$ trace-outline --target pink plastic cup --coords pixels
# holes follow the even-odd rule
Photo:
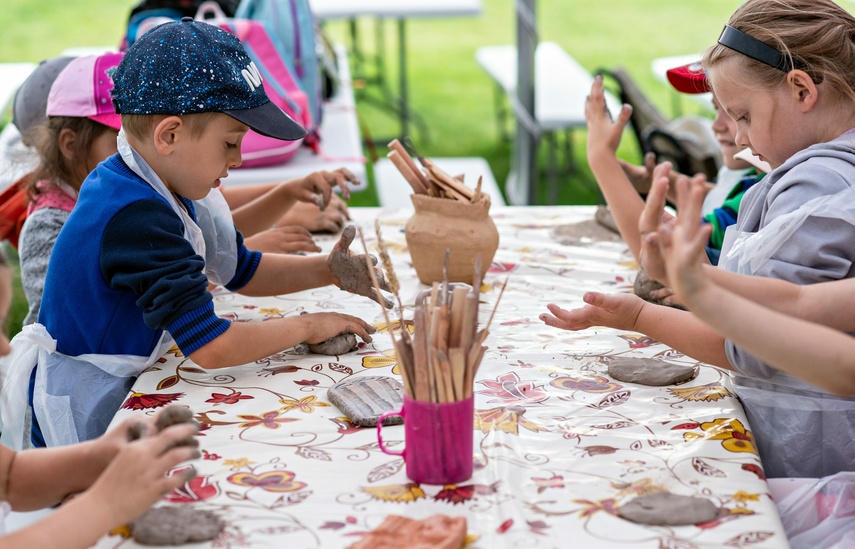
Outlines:
[[[402,410],[385,412],[377,421],[377,433],[379,448],[386,454],[404,457],[408,478],[419,483],[439,485],[446,484],[455,484],[471,478],[473,470],[473,445],[474,399],[470,397],[462,401],[447,403],[436,403],[417,401],[404,396]],[[405,448],[399,452],[385,448],[381,432],[384,418],[397,415],[404,419]]]

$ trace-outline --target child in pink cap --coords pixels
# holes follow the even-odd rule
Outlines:
[[[28,140],[38,152],[40,163],[28,179],[27,188],[30,199],[27,219],[22,229],[19,244],[22,284],[30,307],[23,324],[35,322],[37,318],[49,259],[58,234],[76,203],[77,194],[84,179],[98,163],[117,152],[116,141],[122,120],[114,110],[110,93],[113,87],[111,73],[118,65],[123,53],[108,53],[98,56],[87,56],[75,58],[59,73],[50,89],[46,109],[47,121],[27,133]]]

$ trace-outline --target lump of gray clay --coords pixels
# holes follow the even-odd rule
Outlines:
[[[351,333],[342,333],[331,338],[316,344],[306,343],[305,345],[310,353],[334,356],[345,354],[355,350],[359,347],[355,335]],[[306,310],[301,313],[301,315],[309,314]]]
[[[187,406],[175,404],[170,404],[161,411],[157,416],[155,427],[159,432],[170,426],[182,423],[196,423],[194,419],[192,410]],[[128,440],[132,441],[143,437],[143,423],[137,423],[130,426],[127,432]],[[178,445],[187,445],[196,446],[195,437],[190,438],[180,442]]]
[[[676,526],[697,524],[712,521],[718,517],[719,509],[712,501],[704,498],[677,495],[665,492],[657,492],[637,497],[622,505],[617,510],[618,516],[635,523],[650,525],[661,525]]]
[[[595,221],[604,227],[616,234],[620,235],[620,232],[612,213],[608,207],[604,205],[598,205],[598,206],[595,212]]]
[[[353,333],[343,333],[322,342],[315,344],[307,344],[309,352],[316,354],[331,355],[340,355],[348,353],[358,348],[356,337]]]
[[[634,383],[652,386],[665,386],[687,381],[695,377],[696,371],[694,366],[678,365],[655,359],[634,357],[614,357],[609,360],[608,367],[608,374],[616,380],[629,383]]]
[[[402,405],[403,385],[393,378],[382,376],[362,376],[349,378],[335,384],[328,390],[328,400],[338,408],[356,425],[364,427],[376,426],[378,417],[386,411],[399,409]],[[392,416],[384,420],[383,425],[392,425],[401,424],[404,420],[399,416]]]
[[[217,515],[209,511],[195,509],[186,505],[152,508],[131,523],[132,534],[135,541],[140,544],[157,546],[174,545],[211,540],[223,530],[225,525]]]
[[[668,306],[678,309],[685,310],[683,306],[666,300],[665,298],[654,297],[652,293],[666,287],[662,284],[648,277],[644,271],[639,271],[635,279],[633,288],[635,295],[650,303]]]

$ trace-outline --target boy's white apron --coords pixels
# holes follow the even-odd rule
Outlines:
[[[732,377],[735,390],[742,403],[760,453],[766,474],[770,477],[809,476],[820,477],[843,470],[851,470],[855,459],[855,399],[835,396],[768,366],[763,366],[756,371],[736,371]],[[763,266],[809,217],[827,217],[844,220],[855,225],[855,190],[848,189],[834,195],[815,198],[789,214],[778,217],[755,233],[739,231],[732,225],[726,230],[719,267],[732,272],[753,275]]]
[[[88,354],[71,357],[56,351],[56,343],[44,326],[37,323],[25,327],[12,341],[12,353],[3,359],[3,366],[7,373],[0,404],[3,426],[0,442],[15,450],[29,446],[28,411],[28,388],[33,369],[37,366],[34,390],[33,407],[47,446],[72,444],[99,436],[112,419],[117,408],[98,404],[110,396],[115,397],[117,388],[126,389],[125,385],[151,365],[175,343],[165,330],[150,356]],[[237,263],[236,233],[229,209],[221,193],[216,188],[205,198],[194,203],[199,224],[193,220],[142,157],[128,145],[124,133],[120,132],[118,140],[119,153],[126,164],[168,202],[184,224],[184,235],[196,252],[205,259],[205,274],[211,282],[223,285],[233,278]]]

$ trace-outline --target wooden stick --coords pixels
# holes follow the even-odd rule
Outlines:
[[[401,174],[411,187],[416,194],[427,194],[428,190],[426,185],[422,185],[421,181],[418,176],[414,173],[403,158],[399,154],[397,151],[392,151],[387,154],[387,158],[389,158]]]
[[[415,305],[413,344],[415,392],[415,399],[421,401],[426,402],[430,401],[430,375],[429,371],[427,337],[429,333],[425,310],[422,304]]]
[[[488,329],[493,319],[506,287],[508,282],[509,277],[506,277],[505,281],[501,289],[498,297],[495,304],[487,323],[485,326],[485,330]]]
[[[469,292],[467,288],[459,286],[454,288],[452,295],[451,313],[448,342],[450,348],[460,346],[464,324],[464,312],[466,305],[466,297]]]
[[[480,200],[482,193],[481,191],[482,185],[483,176],[479,176],[474,193],[471,200],[472,203],[476,203]]]
[[[456,401],[465,400],[467,371],[466,362],[466,356],[465,349],[461,347],[453,347],[449,349],[449,359],[453,380],[454,396]]]
[[[455,191],[464,196],[466,200],[471,201],[473,195],[473,191],[456,180],[438,167],[430,160],[426,158],[425,163],[429,172],[437,182],[450,187]]]
[[[421,170],[416,164],[412,157],[406,150],[404,146],[400,143],[398,139],[394,139],[388,144],[388,148],[392,151],[397,152],[410,169],[418,178],[422,187],[424,188],[426,193],[429,186],[427,179]]]
[[[450,402],[454,400],[454,396],[453,377],[448,356],[443,350],[439,349],[437,353],[438,362],[440,370],[441,390],[442,396],[440,402]]]

